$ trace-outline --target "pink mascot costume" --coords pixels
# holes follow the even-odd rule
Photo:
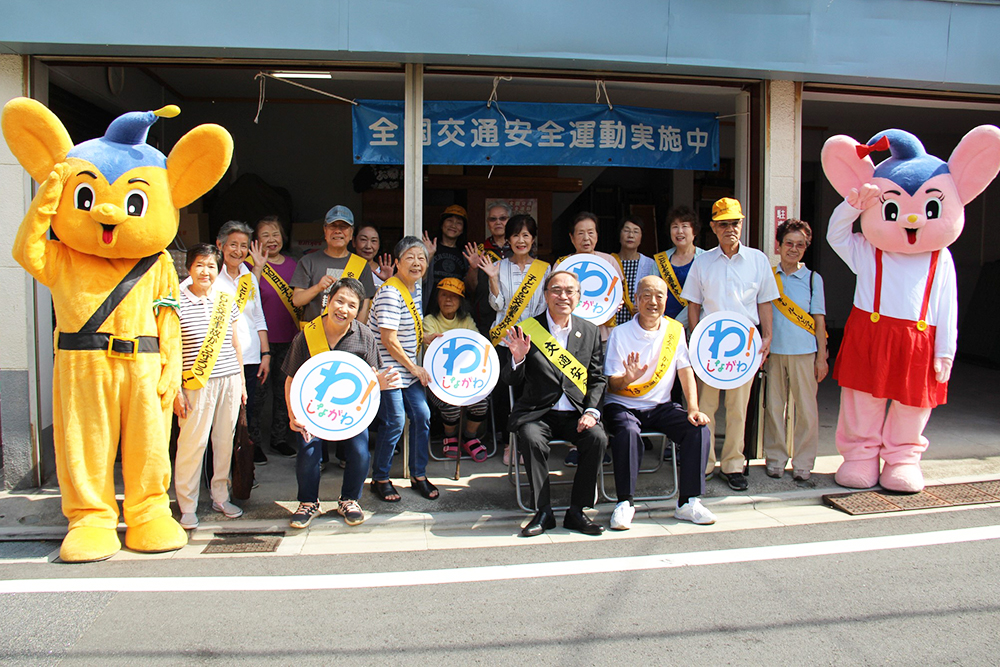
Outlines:
[[[895,128],[878,133],[866,145],[842,134],[827,140],[821,153],[826,176],[845,201],[834,210],[828,229],[828,242],[857,276],[853,304],[833,373],[842,390],[836,445],[844,460],[836,474],[838,485],[864,489],[880,483],[883,488],[901,492],[918,492],[925,487],[919,461],[929,442],[922,434],[933,407],[946,402],[947,384],[956,350],[957,332],[957,297],[954,261],[947,247],[956,240],[964,227],[964,207],[987,187],[1000,170],[1000,129],[986,125],[971,130],[953,151],[948,163],[928,154],[914,135]],[[876,167],[868,154],[889,149],[891,156]],[[852,225],[860,214],[862,234],[852,233]]]

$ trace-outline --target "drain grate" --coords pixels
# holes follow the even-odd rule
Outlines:
[[[857,515],[976,504],[1000,502],[1000,480],[994,481],[927,486],[922,492],[914,494],[897,494],[889,492],[866,491],[850,493],[823,495],[823,501],[828,505],[852,515]]]
[[[201,553],[204,554],[268,553],[272,553],[276,551],[284,536],[284,532],[235,533],[231,532],[217,533]]]

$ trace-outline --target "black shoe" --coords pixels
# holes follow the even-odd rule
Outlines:
[[[581,509],[575,509],[571,507],[566,513],[563,524],[566,529],[580,532],[587,535],[601,535],[604,531],[604,527],[592,521],[585,515]]]
[[[545,508],[538,511],[529,522],[521,531],[522,536],[527,537],[537,536],[548,530],[556,529],[556,520],[551,508]]]
[[[748,488],[748,481],[745,475],[739,471],[734,473],[720,473],[727,481],[731,489],[737,491],[746,491]]]
[[[281,456],[288,458],[292,458],[296,457],[296,450],[284,442],[280,442],[270,447],[273,452]]]
[[[255,466],[266,465],[268,461],[267,457],[263,451],[258,445],[254,449],[254,459],[253,461]]]

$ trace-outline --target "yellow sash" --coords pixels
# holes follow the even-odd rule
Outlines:
[[[191,369],[182,373],[182,386],[187,389],[202,389],[210,377],[221,351],[229,324],[233,302],[233,296],[226,292],[220,290],[215,293],[216,300],[210,315],[208,330]]]
[[[681,297],[682,288],[678,279],[670,262],[666,252],[662,252],[655,255],[654,259],[658,267],[660,273],[663,279],[667,284],[669,290],[674,297],[682,307],[687,307],[688,301]]]
[[[548,331],[534,318],[529,318],[520,323],[522,330],[530,336],[531,341],[550,363],[572,381],[582,394],[586,394],[587,376],[587,370],[578,360],[556,341],[555,337]]]
[[[302,311],[303,310],[295,307],[292,301],[293,290],[287,283],[267,261],[262,270],[262,277],[272,286],[291,316],[294,322],[296,327],[299,327],[299,322]],[[254,264],[252,258],[248,257],[246,261],[251,268]]]
[[[806,312],[792,300],[786,297],[784,293],[782,280],[778,272],[777,267],[773,269],[780,297],[772,301],[778,311],[794,324],[815,336],[815,321],[811,314]]]
[[[625,306],[627,307],[630,315],[635,315],[635,307],[630,297],[627,281],[623,279],[622,283],[623,291],[623,298]],[[613,253],[612,256],[617,261],[623,277],[625,275],[624,266],[620,257],[617,253]]]
[[[532,298],[535,292],[542,283],[545,272],[550,265],[543,261],[535,259],[530,266],[518,289],[512,296],[505,316],[489,333],[492,344],[496,346],[504,336],[507,330],[517,322]]]
[[[367,260],[360,256],[352,253],[350,256],[341,276],[341,278],[346,278],[350,277],[360,280],[364,274],[363,272],[368,268],[367,264]]]
[[[394,276],[384,282],[382,287],[389,286],[396,288],[401,294],[408,309],[413,319],[417,342],[417,348],[418,354],[423,344],[423,328],[422,319],[409,291],[403,283],[398,277]]]
[[[253,279],[252,274],[248,273],[241,276],[237,283],[236,294],[236,304],[239,311],[242,314],[248,300],[252,298],[254,294]]]
[[[613,393],[623,396],[638,397],[645,395],[661,380],[668,369],[674,357],[679,341],[684,334],[683,327],[679,322],[670,318],[663,318],[666,328],[661,347],[658,360],[653,374],[650,379],[641,384],[633,384]]]
[[[489,256],[494,263],[501,261],[504,258],[491,249],[487,250],[484,243],[478,243],[478,251],[480,255]]]
[[[302,326],[310,356],[314,356],[323,352],[331,350],[329,345],[323,325],[322,316],[320,316]]]

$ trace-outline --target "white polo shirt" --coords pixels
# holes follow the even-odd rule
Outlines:
[[[607,377],[624,374],[624,362],[631,352],[638,352],[640,365],[649,365],[647,371],[632,384],[641,384],[649,380],[653,375],[667,328],[667,321],[661,317],[659,329],[652,331],[648,331],[642,328],[637,317],[612,329],[608,342],[604,370]],[[653,388],[642,397],[622,396],[612,393],[609,387],[605,394],[605,403],[616,403],[632,409],[643,410],[652,409],[661,403],[671,403],[671,391],[675,380],[677,368],[691,367],[687,345],[683,336],[681,335],[673,358],[665,374]]]
[[[732,311],[743,315],[759,326],[758,304],[770,302],[780,297],[768,258],[763,252],[746,246],[741,243],[732,258],[727,257],[720,246],[697,256],[694,260],[682,292],[683,299],[702,305],[702,316],[721,311]]]

